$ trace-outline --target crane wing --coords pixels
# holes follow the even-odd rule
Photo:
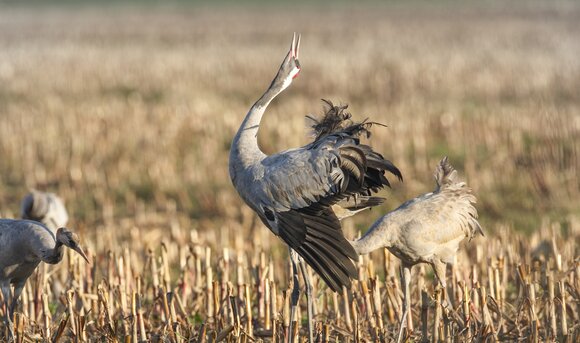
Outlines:
[[[359,258],[354,249],[344,236],[340,223],[331,206],[345,200],[360,197],[368,197],[374,192],[390,184],[384,173],[388,171],[400,178],[401,174],[394,165],[366,145],[361,144],[354,130],[343,130],[319,138],[311,144],[299,149],[291,150],[267,157],[262,162],[264,171],[258,196],[261,201],[259,212],[264,223],[269,227],[293,249],[322,277],[329,287],[335,291],[340,291],[343,286],[350,287],[350,279],[357,278],[357,270],[352,260]],[[372,203],[380,203],[375,198]]]

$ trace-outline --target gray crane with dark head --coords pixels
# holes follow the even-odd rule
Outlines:
[[[53,193],[52,193],[33,190],[24,197],[21,203],[21,218],[41,222],[54,231],[61,227],[66,226],[69,218],[62,199]]]
[[[262,117],[269,103],[280,93],[288,87],[301,70],[298,60],[300,36],[294,35],[290,49],[270,86],[262,96],[250,109],[233,140],[229,161],[229,172],[233,184],[243,200],[255,211],[266,226],[289,246],[293,267],[293,281],[291,323],[293,322],[299,293],[298,265],[306,284],[306,294],[308,303],[309,337],[312,342],[312,298],[310,281],[305,270],[304,262],[311,266],[333,291],[341,291],[343,287],[350,288],[351,280],[357,278],[357,270],[353,261],[358,259],[358,255],[343,234],[339,219],[333,210],[333,206],[343,206],[349,208],[347,214],[381,203],[382,198],[370,197],[371,193],[389,185],[385,170],[401,178],[401,173],[392,163],[366,145],[360,143],[359,136],[367,133],[372,122],[352,123],[340,107],[331,106],[326,116],[315,127],[316,136],[313,142],[305,146],[268,156],[259,149],[257,137]],[[290,340],[294,336],[290,329]]]
[[[432,266],[440,286],[445,290],[446,286],[445,277],[447,263],[451,263],[459,247],[460,242],[466,238],[470,240],[478,234],[483,236],[483,232],[477,220],[477,211],[473,205],[477,201],[471,190],[465,183],[457,181],[457,173],[445,156],[437,166],[435,173],[436,188],[433,192],[422,195],[404,203],[375,222],[363,237],[351,243],[358,254],[366,254],[381,248],[386,248],[402,261],[402,282],[404,286],[404,308],[399,335],[399,341],[410,307],[410,291],[409,286],[411,275],[411,267],[418,263],[427,263]]]
[[[6,309],[5,322],[9,329],[10,337],[14,336],[12,319],[18,299],[27,280],[41,261],[51,264],[58,264],[63,259],[63,245],[77,251],[88,263],[88,258],[80,246],[77,235],[65,228],[59,228],[56,233],[43,224],[35,221],[25,220],[0,219],[0,286]],[[14,292],[10,298],[11,285],[14,285]]]

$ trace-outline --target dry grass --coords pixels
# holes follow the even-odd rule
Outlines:
[[[356,118],[370,117],[390,127],[376,129],[370,143],[392,159],[404,172],[405,184],[396,184],[386,205],[345,223],[350,237],[400,202],[432,188],[432,169],[443,154],[448,156],[475,191],[487,238],[472,243],[453,271],[452,291],[459,317],[449,321],[443,315],[439,337],[491,336],[509,340],[517,336],[542,339],[564,334],[562,304],[567,303],[567,329],[578,334],[580,292],[577,243],[580,236],[580,91],[580,8],[575,4],[560,3],[512,8],[431,6],[344,7],[327,11],[321,6],[260,10],[226,7],[50,7],[39,9],[3,5],[0,10],[0,215],[15,217],[20,199],[31,187],[55,191],[65,199],[73,220],[70,226],[80,233],[95,258],[90,267],[73,262],[49,269],[47,287],[29,286],[22,310],[26,341],[52,336],[69,315],[62,334],[69,339],[131,339],[212,340],[221,334],[245,340],[284,333],[287,262],[283,246],[258,222],[235,194],[226,169],[229,143],[245,112],[272,79],[293,31],[302,31],[301,76],[270,108],[259,136],[265,151],[273,152],[306,143],[303,115],[321,110],[320,97],[348,103]],[[378,275],[379,283],[357,285],[346,308],[342,296],[334,297],[321,285],[317,289],[318,320],[324,337],[327,333],[332,340],[393,338],[400,298],[395,266],[379,253],[372,256],[375,271],[368,274],[369,260],[361,266],[361,281]],[[416,338],[421,336],[420,281],[416,281],[413,301]],[[427,323],[431,338],[436,306],[429,299]],[[467,286],[472,306],[464,313],[461,281]],[[535,249],[550,246],[545,259],[534,263]],[[429,275],[417,278],[430,286]],[[367,301],[365,286],[374,292]]]

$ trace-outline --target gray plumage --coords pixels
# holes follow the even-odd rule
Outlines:
[[[27,279],[34,271],[41,261],[51,264],[59,263],[63,257],[63,245],[76,251],[88,262],[87,257],[78,243],[78,237],[70,231],[64,228],[60,228],[55,232],[40,222],[24,220],[0,219],[0,287],[7,310],[5,321],[10,330],[11,335],[13,335],[12,318],[16,304]],[[14,285],[14,293],[10,304],[10,284]]]
[[[308,306],[308,319],[309,339],[313,340],[312,318],[313,314],[312,289],[304,261],[318,274],[333,291],[340,291],[344,287],[350,288],[352,279],[357,278],[357,270],[353,261],[358,259],[356,252],[344,236],[335,208],[341,208],[340,218],[353,214],[363,209],[381,202],[381,198],[371,197],[371,193],[390,184],[385,175],[385,170],[401,178],[401,173],[392,163],[359,141],[359,135],[368,134],[372,122],[352,123],[344,109],[327,102],[328,108],[323,119],[315,122],[315,140],[302,148],[290,149],[267,157],[258,146],[257,136],[261,120],[266,108],[275,97],[290,85],[292,81],[300,72],[298,57],[300,36],[294,36],[290,49],[269,88],[248,112],[232,142],[229,160],[229,170],[232,183],[244,201],[255,211],[266,226],[289,246],[293,269],[294,284],[291,299],[291,323],[293,323],[299,295],[298,265],[305,281]]]
[[[21,205],[21,218],[38,221],[44,224],[54,231],[61,227],[66,226],[69,218],[62,199],[55,194],[33,190],[23,198]]]
[[[358,277],[353,260],[357,259],[356,253],[344,236],[337,216],[333,210],[333,206],[343,204],[353,213],[365,208],[359,204],[377,205],[381,202],[380,198],[371,198],[370,194],[388,185],[385,170],[401,178],[401,173],[392,163],[366,145],[360,143],[358,136],[369,133],[370,122],[352,123],[344,111],[345,107],[334,106],[329,101],[325,117],[315,127],[316,139],[306,146],[267,156],[258,148],[257,133],[263,113],[272,99],[287,87],[300,70],[296,51],[290,51],[271,85],[262,97],[254,104],[244,120],[232,143],[229,166],[232,182],[242,198],[259,216],[266,226],[301,256],[322,278],[333,291],[340,291],[343,285],[350,289],[351,279]],[[360,198],[358,205],[353,205],[356,198]],[[331,126],[327,124],[336,120]]]
[[[366,254],[380,248],[386,248],[402,261],[402,284],[404,288],[404,309],[398,338],[401,342],[403,329],[405,325],[410,306],[410,289],[411,267],[418,263],[427,263],[431,265],[442,288],[446,291],[445,273],[447,263],[451,263],[459,247],[460,242],[466,238],[470,240],[478,234],[483,235],[483,231],[477,220],[477,211],[473,205],[477,201],[471,190],[465,183],[457,181],[457,172],[448,161],[446,156],[440,162],[435,171],[436,188],[432,193],[428,193],[406,202],[393,211],[387,214],[375,222],[363,237],[351,243],[358,254]]]

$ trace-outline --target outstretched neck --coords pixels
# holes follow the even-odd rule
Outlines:
[[[283,61],[276,75],[267,90],[251,108],[246,116],[233,140],[230,152],[229,161],[229,167],[230,177],[236,186],[238,177],[240,171],[247,171],[264,159],[266,156],[260,149],[258,145],[258,133],[261,121],[267,107],[275,97],[291,84],[293,78],[297,76],[300,71],[300,65],[298,61],[298,57],[300,41],[300,36],[294,35],[289,51]]]
[[[230,168],[232,167],[232,163],[236,164],[241,163],[243,167],[247,167],[252,164],[265,157],[265,155],[260,149],[258,143],[258,133],[261,121],[267,107],[273,99],[290,84],[286,82],[280,83],[275,78],[268,89],[256,103],[251,108],[246,116],[233,140],[230,153]]]
[[[275,87],[274,83],[251,108],[241,125],[234,139],[234,143],[237,139],[243,141],[247,139],[257,143],[257,136],[260,124],[263,116],[267,107],[274,98],[282,91],[281,87]]]
[[[59,241],[57,240],[54,248],[48,251],[47,252],[43,259],[44,262],[50,264],[56,264],[60,262],[62,260],[64,252],[63,248],[63,244]]]
[[[362,237],[354,241],[351,241],[351,244],[359,256],[360,255],[364,255],[381,248],[387,248],[391,247],[396,238],[395,236],[397,231],[394,228],[390,227],[389,220],[389,216],[387,215],[376,221]]]

